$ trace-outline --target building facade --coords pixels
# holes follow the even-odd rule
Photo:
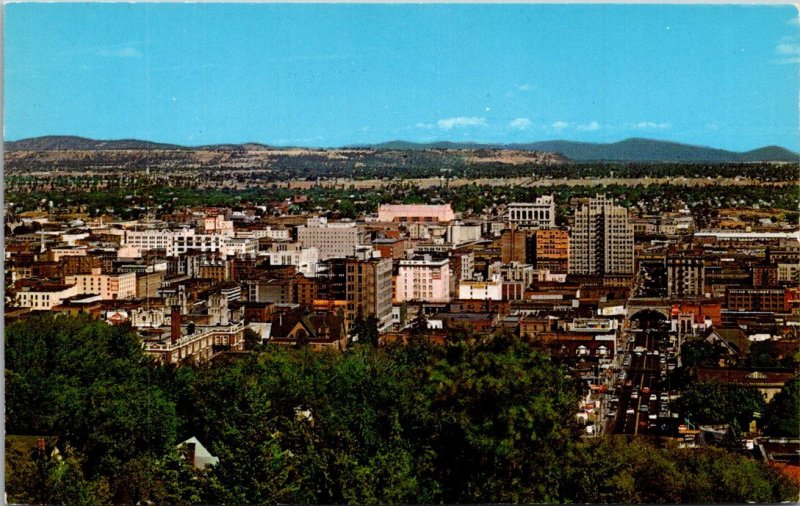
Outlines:
[[[377,318],[379,331],[388,330],[392,324],[392,318],[391,314],[393,293],[392,280],[392,260],[388,258],[377,258],[365,260],[360,260],[356,258],[348,258],[346,264],[346,280],[345,297],[347,302],[346,311],[347,320],[351,322],[358,316],[366,317],[373,316]]]
[[[698,256],[674,255],[670,255],[666,257],[667,273],[667,290],[669,298],[676,297],[697,297],[703,295],[705,286],[704,263],[703,258]]]
[[[316,248],[318,252],[318,260],[325,260],[336,257],[346,257],[355,255],[357,247],[360,243],[360,231],[354,222],[344,222],[328,223],[326,218],[313,218],[308,220],[307,225],[298,227],[298,240],[304,248]]]
[[[575,210],[572,234],[569,251],[569,272],[573,274],[592,275],[615,274],[634,274],[634,232],[626,209],[615,204],[614,199],[608,199],[602,194]]]
[[[439,222],[449,222],[455,220],[455,215],[450,204],[434,205],[427,205],[415,204],[405,205],[383,204],[379,207],[378,214],[378,222],[424,222],[428,223]]]
[[[395,302],[417,301],[432,302],[450,302],[450,272],[449,259],[433,260],[427,255],[421,259],[399,260],[397,278],[395,282]]]
[[[508,205],[508,211],[507,216],[508,222],[517,226],[521,226],[543,228],[555,227],[555,203],[552,195],[538,197],[533,203],[512,203]]]
[[[535,252],[533,260],[533,264],[536,269],[546,269],[555,274],[567,274],[569,265],[569,235],[566,230],[554,229],[540,229],[535,231],[533,238],[535,246]]]

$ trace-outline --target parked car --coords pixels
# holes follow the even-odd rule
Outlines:
[[[649,398],[649,401],[656,401],[658,400],[656,394],[651,394]]]

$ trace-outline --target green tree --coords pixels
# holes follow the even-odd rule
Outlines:
[[[800,430],[800,377],[796,377],[785,383],[781,391],[773,397],[767,408],[765,420],[767,434],[771,435],[789,437],[797,437]]]
[[[730,424],[737,431],[747,428],[755,412],[763,413],[765,406],[764,398],[757,390],[735,384],[724,383],[717,381],[704,381],[691,384],[683,390],[681,396],[673,404],[674,409],[695,423],[708,424],[716,424],[725,423]]]

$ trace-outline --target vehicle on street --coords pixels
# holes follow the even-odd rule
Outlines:
[[[657,401],[658,399],[656,395],[657,394],[651,394],[649,398],[650,401]]]
[[[628,415],[632,415],[635,414],[635,410],[633,408],[629,408],[626,410],[626,414]]]

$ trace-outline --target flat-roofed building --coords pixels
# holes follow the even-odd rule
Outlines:
[[[634,274],[634,232],[626,209],[615,204],[615,200],[606,198],[605,195],[599,195],[575,210],[571,241],[569,251],[569,273],[587,275],[618,274]]]
[[[355,222],[328,222],[326,218],[310,218],[306,225],[298,227],[298,240],[304,248],[317,248],[319,260],[326,260],[330,258],[352,256],[356,254],[356,250],[361,241],[361,233]]]
[[[100,268],[94,268],[90,274],[77,274],[65,276],[65,284],[76,284],[77,294],[87,294],[91,293],[98,294],[105,300],[135,298],[137,293],[137,278],[136,273],[132,272],[124,273],[102,273]]]
[[[541,228],[555,227],[555,203],[552,195],[537,197],[533,203],[512,203],[508,205],[508,212],[507,214],[508,222],[520,226],[527,226]]]
[[[54,306],[58,306],[66,299],[79,294],[77,287],[73,284],[67,284],[43,282],[37,283],[26,284],[17,288],[16,299],[17,305],[21,307],[25,307],[35,310],[51,310]]]
[[[434,302],[450,302],[450,272],[449,259],[433,260],[428,254],[420,258],[399,261],[397,277],[395,283],[395,302],[415,301]]]
[[[383,204],[379,207],[378,214],[378,221],[383,222],[449,222],[455,220],[455,215],[450,204],[432,205],[410,204],[411,205],[399,204]]]

